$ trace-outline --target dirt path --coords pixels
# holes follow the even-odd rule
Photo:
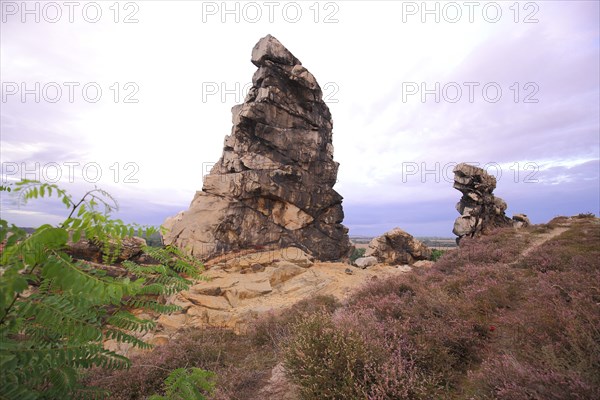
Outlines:
[[[519,259],[523,259],[533,251],[548,241],[556,237],[570,229],[570,227],[557,227],[546,233],[541,234],[536,236],[534,240],[520,255]],[[517,261],[513,262],[516,263]]]

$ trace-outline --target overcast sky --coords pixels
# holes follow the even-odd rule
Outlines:
[[[231,107],[242,101],[256,67],[250,63],[251,48],[268,32],[280,40],[317,78],[334,118],[334,158],[341,164],[335,189],[344,197],[345,221],[352,235],[376,235],[397,226],[415,235],[450,236],[460,193],[452,188],[452,167],[461,162],[478,163],[499,178],[495,193],[508,202],[508,214],[525,213],[537,224],[556,216],[599,211],[600,129],[599,5],[598,1],[472,2],[379,2],[375,1],[221,2],[169,1],[26,2],[0,1],[2,13],[0,66],[2,86],[1,119],[2,181],[26,178],[58,182],[76,196],[97,185],[115,195],[122,209],[114,215],[128,222],[156,224],[188,207],[196,190],[202,188],[202,177],[221,156],[223,138],[231,131]],[[58,201],[33,203],[19,207],[3,194],[2,218],[24,227],[59,221],[67,214]]]

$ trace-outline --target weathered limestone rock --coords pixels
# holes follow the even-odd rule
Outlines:
[[[213,326],[226,327],[238,332],[244,332],[251,323],[266,313],[281,313],[299,301],[321,295],[330,295],[339,300],[346,299],[367,281],[378,278],[382,279],[409,272],[411,268],[377,264],[366,269],[350,268],[348,264],[333,262],[315,262],[307,265],[307,260],[298,255],[288,259],[267,257],[267,254],[280,256],[279,251],[245,254],[239,258],[242,267],[233,265],[237,258],[225,260],[213,265],[202,274],[207,280],[198,281],[187,290],[170,296],[166,302],[181,306],[181,311],[168,315],[157,316],[157,327],[152,335],[172,335],[184,328]],[[247,267],[252,259],[262,261],[265,268],[259,272]]]
[[[512,226],[513,224],[512,220],[505,215],[507,204],[501,198],[493,196],[493,191],[496,187],[496,178],[482,169],[465,163],[461,163],[454,168],[454,183],[453,187],[463,193],[461,200],[457,203],[456,208],[461,215],[454,223],[453,233],[458,236],[457,242],[464,236],[474,237],[494,228]]]
[[[365,257],[374,256],[379,262],[389,264],[408,264],[410,265],[419,260],[428,260],[431,256],[431,251],[428,247],[408,233],[399,228],[395,228],[381,236],[375,238],[369,243],[369,247],[365,253]]]
[[[295,246],[322,260],[334,260],[346,257],[351,248],[346,229],[343,224],[342,196],[333,190],[337,175],[338,165],[333,159],[332,132],[332,119],[328,108],[322,98],[322,92],[314,76],[274,37],[267,35],[254,46],[251,60],[258,68],[253,78],[253,84],[244,103],[232,108],[233,126],[231,135],[225,137],[222,157],[205,178],[202,191],[197,192],[188,210],[166,220],[163,226],[168,231],[163,238],[165,244],[173,244],[196,256],[207,259],[229,252],[260,247],[270,249]]]
[[[275,286],[279,285],[300,274],[301,274],[307,271],[303,268],[291,263],[284,262],[277,268],[273,272],[269,280],[271,286]]]

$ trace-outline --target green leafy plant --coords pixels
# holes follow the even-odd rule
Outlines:
[[[215,385],[215,375],[213,372],[204,370],[199,368],[192,368],[188,369],[182,368],[178,368],[171,372],[165,381],[165,396],[155,395],[151,396],[148,400],[206,400],[205,395],[210,395],[214,391]]]
[[[363,257],[366,251],[366,249],[364,248],[354,248],[351,255],[350,256],[350,263],[354,263],[357,259]]]
[[[90,190],[77,202],[65,191],[55,185],[26,180],[17,183],[12,190],[22,201],[56,195],[71,212],[64,222],[57,226],[43,225],[30,235],[4,220],[0,220],[0,243],[4,244],[0,258],[0,399],[35,399],[96,398],[106,396],[107,392],[79,385],[80,371],[95,366],[111,369],[129,368],[129,359],[105,348],[103,343],[110,339],[144,349],[151,348],[140,337],[155,326],[154,321],[137,317],[131,310],[140,309],[158,313],[168,313],[178,310],[177,305],[164,305],[160,298],[188,288],[191,282],[188,278],[200,278],[201,264],[172,247],[144,249],[152,258],[159,261],[159,265],[139,265],[130,261],[122,262],[123,276],[112,276],[102,267],[71,258],[65,250],[69,241],[76,242],[83,238],[101,245],[107,261],[114,260],[119,253],[122,240],[144,230],[110,218],[109,213],[118,206],[109,194],[99,189]],[[96,210],[99,204],[105,205],[104,214]],[[11,187],[2,187],[6,192]]]
[[[437,249],[432,249],[431,256],[431,261],[436,261],[440,259],[445,252],[445,251]]]

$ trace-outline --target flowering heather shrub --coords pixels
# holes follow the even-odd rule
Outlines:
[[[250,330],[250,335],[256,345],[270,345],[278,349],[281,342],[291,335],[294,323],[305,315],[321,311],[329,313],[333,313],[341,304],[337,299],[330,295],[320,295],[313,298],[303,300],[297,303],[283,313],[268,313],[255,321]]]
[[[488,235],[475,238],[470,238],[466,237],[461,240],[459,248],[445,252],[443,256],[437,262],[439,268],[445,271],[450,271],[457,266],[467,263],[475,264],[498,263],[510,263],[517,259],[520,254],[526,249],[529,243],[528,237],[515,232],[513,228],[501,228],[493,231]]]
[[[329,314],[322,312],[317,312],[308,315],[294,324],[295,335],[286,348],[285,353],[285,365],[293,381],[300,386],[300,395],[302,399],[347,399],[365,399],[365,382],[370,380],[367,367],[375,362],[375,356],[358,334],[350,330],[342,329],[334,324]]]
[[[470,382],[475,387],[474,392],[483,398],[512,399],[600,399],[600,289],[596,282],[600,282],[600,228],[597,220],[572,224],[570,230],[538,247],[517,263],[515,270],[521,273],[520,280],[527,285],[522,289],[522,299],[514,310],[498,315],[495,322],[500,328],[495,335],[497,339],[488,346],[488,355],[479,369],[469,374]]]
[[[480,343],[485,336],[480,333],[481,320],[486,318],[478,315],[451,297],[435,274],[427,273],[417,276],[409,277],[401,276],[367,285],[355,295],[344,312],[363,314],[370,309],[385,330],[385,335],[396,343],[400,337],[407,343],[401,351],[409,356],[412,364],[417,368],[420,374],[438,378],[438,386],[454,385],[457,373],[466,370],[471,363],[477,360],[477,354]],[[365,330],[375,332],[377,327],[366,324]],[[388,349],[387,354],[398,349]]]
[[[294,362],[288,362],[289,373],[303,389],[307,398],[347,398],[390,399],[431,399],[446,398],[469,399],[600,399],[600,308],[600,226],[597,219],[580,218],[576,220],[560,219],[561,224],[569,222],[571,229],[525,254],[529,244],[537,243],[537,236],[552,231],[555,226],[533,227],[523,230],[506,229],[497,231],[497,236],[464,240],[459,250],[447,252],[433,268],[387,279],[369,282],[328,318],[328,314],[305,318],[288,344]],[[348,375],[354,377],[354,384],[347,380]]]
[[[517,400],[521,399],[542,400],[562,400],[566,399],[581,400],[600,399],[600,391],[581,378],[579,371],[559,370],[546,368],[539,364],[522,361],[518,361],[514,356],[502,354],[495,358],[484,362],[479,373],[471,378],[476,381],[480,380],[488,389],[487,391],[480,389],[478,398],[485,398],[503,400]]]
[[[541,272],[554,271],[562,271],[575,269],[584,272],[590,272],[597,271],[600,267],[600,225],[592,220],[584,219],[580,219],[574,223],[575,229],[568,230],[557,237],[545,243],[530,253],[519,265],[524,268],[530,268]]]
[[[443,393],[442,375],[431,371],[425,373],[417,367],[414,356],[418,351],[406,336],[402,336],[402,329],[393,325],[406,323],[388,319],[380,319],[375,311],[362,307],[351,312],[341,311],[334,314],[332,320],[338,329],[357,335],[370,350],[373,361],[365,366],[365,379],[360,382],[361,390],[367,393],[366,398],[371,399],[422,399],[439,398]]]
[[[243,336],[238,336],[228,330],[213,328],[190,330],[182,333],[175,339],[163,346],[159,346],[151,352],[132,357],[132,367],[127,370],[113,371],[93,370],[86,378],[87,384],[99,386],[111,392],[110,400],[129,400],[144,399],[157,392],[162,392],[165,379],[174,369],[196,367],[215,372],[217,376],[217,388],[212,398],[217,399],[247,399],[252,397],[270,376],[270,372],[275,363],[274,353],[267,348],[253,349],[250,340]]]

